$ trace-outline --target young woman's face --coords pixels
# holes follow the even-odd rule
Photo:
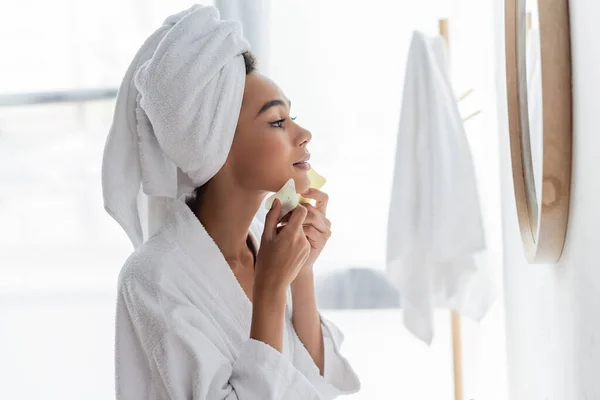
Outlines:
[[[239,184],[249,190],[278,191],[290,178],[294,178],[297,192],[301,193],[308,189],[310,182],[307,176],[308,166],[305,162],[309,154],[307,146],[311,139],[311,133],[294,122],[290,113],[290,103],[278,86],[267,78],[254,72],[247,75],[242,106],[231,150],[226,163],[232,169]]]

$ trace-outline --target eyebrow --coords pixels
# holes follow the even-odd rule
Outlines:
[[[283,106],[283,107],[287,106],[291,109],[291,102],[289,99],[287,105],[283,100],[279,99],[274,99],[276,100],[271,100],[266,102],[261,108],[257,114],[256,117],[260,116],[263,113],[272,107],[279,106]]]

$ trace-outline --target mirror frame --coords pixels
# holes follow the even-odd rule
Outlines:
[[[543,125],[542,142],[542,166],[541,209],[538,210],[530,145],[526,87],[527,81],[525,58],[526,44],[526,0],[505,0],[505,34],[507,98],[510,146],[514,190],[520,231],[526,257],[529,263],[556,263],[560,258],[563,250],[567,229],[570,195],[572,144],[572,114],[570,38],[568,0],[538,0],[538,10],[541,60]]]

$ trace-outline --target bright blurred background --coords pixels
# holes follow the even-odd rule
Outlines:
[[[313,167],[329,179],[325,189],[332,197],[329,212],[335,232],[317,267],[319,278],[319,299],[327,316],[340,325],[346,336],[344,350],[362,380],[363,390],[350,399],[454,399],[449,312],[441,309],[436,315],[436,336],[430,348],[407,333],[402,324],[402,314],[384,277],[387,216],[407,50],[414,29],[437,35],[438,19],[449,18],[453,80],[457,94],[475,89],[462,105],[464,114],[483,110],[466,125],[477,169],[489,247],[485,267],[492,270],[499,288],[498,301],[480,325],[463,319],[463,342],[465,399],[506,399],[503,310],[501,287],[501,244],[494,76],[494,40],[492,6],[489,0],[373,0],[368,3],[354,0],[264,0],[259,14],[268,27],[267,58],[258,64],[292,99],[299,123],[312,130]],[[125,234],[103,209],[100,182],[101,155],[112,117],[114,93],[137,48],[165,17],[192,5],[193,1],[129,0],[93,2],[88,0],[0,2],[0,264],[0,399],[90,400],[114,398],[114,315],[117,274],[132,248]],[[66,92],[85,95],[98,94],[101,100],[61,102],[47,98],[42,104],[20,104],[44,97],[22,94]]]

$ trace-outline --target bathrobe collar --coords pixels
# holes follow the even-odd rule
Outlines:
[[[244,330],[249,330],[251,325],[252,305],[220,250],[199,220],[183,200],[177,200],[172,203],[172,212],[165,226],[177,244],[191,260],[190,266],[190,272],[198,277],[222,302],[224,306],[228,308],[235,322]],[[249,235],[257,252],[260,245],[260,241],[256,234],[250,230]]]

